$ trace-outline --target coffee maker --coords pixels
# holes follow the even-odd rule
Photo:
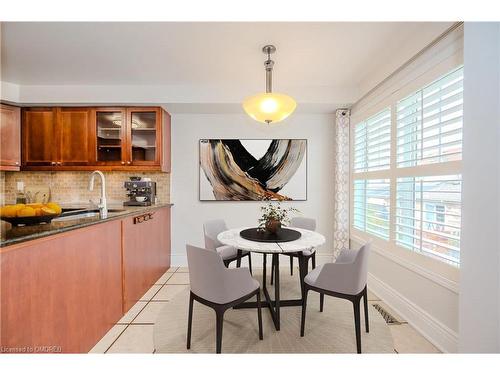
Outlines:
[[[125,206],[149,206],[156,203],[156,182],[148,180],[143,180],[137,177],[131,177],[129,181],[125,181],[124,186],[127,191],[127,195],[130,199],[122,204]]]

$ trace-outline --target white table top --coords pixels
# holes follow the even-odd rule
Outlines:
[[[300,232],[301,236],[298,240],[287,242],[280,242],[279,244],[275,242],[260,242],[243,239],[240,235],[241,230],[248,229],[246,226],[225,231],[216,236],[218,240],[225,245],[233,246],[238,249],[255,252],[266,253],[286,253],[310,250],[325,243],[325,237],[319,233],[299,228],[291,227],[286,227]]]

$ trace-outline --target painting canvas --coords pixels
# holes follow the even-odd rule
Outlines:
[[[199,199],[203,201],[258,201],[265,200],[294,201],[307,200],[307,139],[275,139],[271,140],[259,139],[201,139],[199,146],[199,175],[200,182]]]

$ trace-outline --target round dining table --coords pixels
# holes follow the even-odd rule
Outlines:
[[[325,243],[325,237],[321,234],[317,232],[293,227],[285,227],[300,233],[300,238],[292,241],[282,242],[260,242],[243,238],[240,234],[243,230],[250,229],[247,227],[243,227],[228,230],[220,233],[217,238],[222,244],[234,247],[240,251],[248,251],[263,254],[263,262],[262,289],[265,299],[262,303],[262,307],[268,307],[275,326],[276,330],[280,331],[280,308],[288,306],[302,306],[303,300],[303,287],[304,279],[308,271],[308,263],[313,253],[311,250]],[[298,299],[280,300],[280,292],[279,254],[293,254],[299,258],[299,267],[300,289],[301,297]],[[267,288],[266,279],[267,255],[271,255],[275,265],[274,270],[274,285],[275,291],[274,296],[274,300],[271,299]],[[257,308],[257,302],[244,302],[234,308]]]

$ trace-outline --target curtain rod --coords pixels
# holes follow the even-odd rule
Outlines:
[[[443,39],[449,34],[464,24],[465,22],[461,21],[454,24],[445,31],[417,53],[389,75],[366,93],[354,103],[349,107],[352,108],[363,100],[380,87],[386,82],[398,73],[409,65],[419,57]]]

